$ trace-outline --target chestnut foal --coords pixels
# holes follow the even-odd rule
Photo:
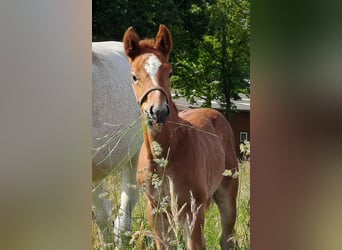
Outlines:
[[[220,113],[212,109],[202,108],[184,111],[179,113],[171,98],[170,87],[170,78],[172,74],[172,68],[168,61],[173,45],[170,31],[163,25],[161,25],[155,39],[140,40],[132,27],[125,32],[123,40],[125,51],[131,65],[133,88],[145,122],[144,141],[140,153],[138,164],[137,183],[143,187],[148,201],[147,212],[149,220],[155,236],[157,249],[174,249],[170,240],[175,236],[170,227],[166,211],[159,212],[161,198],[176,196],[177,200],[171,198],[171,209],[174,205],[181,211],[178,219],[183,227],[187,241],[187,248],[192,250],[205,249],[204,229],[205,212],[212,198],[218,206],[221,218],[222,232],[220,243],[222,249],[229,249],[233,247],[233,243],[229,239],[233,232],[236,215],[236,199],[239,180],[223,175],[224,171],[237,168],[237,159],[234,147],[234,141],[232,129],[224,116]],[[155,179],[160,180],[159,186],[154,183]],[[156,150],[156,145],[160,146],[162,151]],[[159,161],[164,158],[164,165]]]

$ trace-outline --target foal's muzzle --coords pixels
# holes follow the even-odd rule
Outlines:
[[[161,106],[156,107],[153,105],[150,106],[147,112],[148,115],[150,119],[154,122],[158,124],[162,124],[165,123],[166,119],[168,116],[170,112],[168,104],[167,103]]]
[[[152,87],[147,90],[142,96],[139,101],[138,100],[140,106],[143,104],[147,97],[147,95],[153,91],[159,91],[164,95],[166,99],[166,103],[155,105],[156,104],[151,104],[145,112],[147,113],[149,120],[154,122],[158,124],[164,124],[170,112],[169,106],[168,103],[168,96],[166,92],[163,88],[159,87]]]

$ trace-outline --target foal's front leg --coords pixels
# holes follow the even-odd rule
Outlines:
[[[170,229],[170,225],[168,220],[165,214],[160,212],[156,212],[153,206],[150,202],[148,202],[147,209],[147,216],[153,232],[154,233],[157,250],[163,250],[161,249],[170,250],[175,249],[170,243],[173,241],[174,237],[173,231],[168,229]]]
[[[205,211],[203,207],[200,207],[198,211],[196,211],[188,212],[186,221],[185,225],[186,225],[185,231],[187,232],[187,248],[190,250],[201,250],[205,249],[204,228],[205,215]]]

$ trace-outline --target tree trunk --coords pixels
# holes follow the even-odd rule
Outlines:
[[[231,101],[230,103],[231,95],[231,85],[229,77],[229,70],[228,49],[227,34],[226,30],[228,30],[226,26],[221,32],[222,36],[221,47],[221,56],[222,56],[221,60],[221,64],[222,84],[222,88],[225,99],[226,107],[225,112],[224,114],[229,121],[231,120]]]

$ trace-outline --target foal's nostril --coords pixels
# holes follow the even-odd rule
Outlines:
[[[149,118],[153,120],[154,121],[156,121],[158,118],[159,111],[157,108],[156,111],[154,105],[151,105],[148,111]]]
[[[153,113],[154,105],[151,105],[149,111],[150,116],[153,116],[154,112]]]
[[[166,119],[170,112],[169,108],[167,104],[160,106],[155,107],[157,106],[151,105],[149,108],[147,113],[148,113],[149,118],[153,121],[157,123],[165,123]]]
[[[167,117],[170,113],[169,105],[167,103],[166,106],[166,110],[167,108],[166,115]]]

